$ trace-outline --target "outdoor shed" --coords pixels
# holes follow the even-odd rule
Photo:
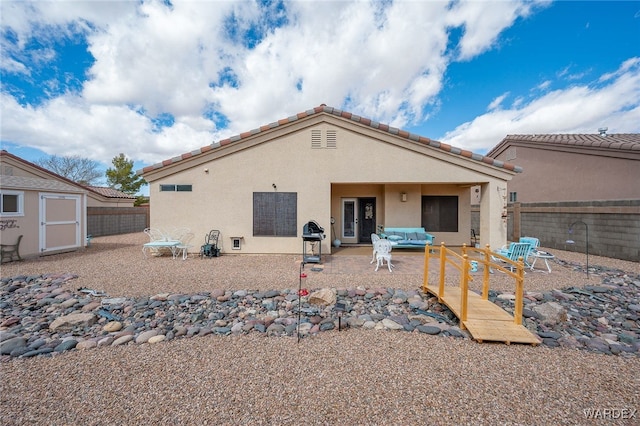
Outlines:
[[[299,253],[303,250],[301,237],[304,225],[313,219],[326,230],[327,238],[321,242],[323,253],[331,253],[331,241],[338,239],[344,244],[370,244],[370,234],[386,227],[422,227],[435,237],[434,244],[460,245],[470,242],[470,195],[472,186],[482,187],[480,243],[498,247],[506,243],[506,205],[507,183],[521,169],[510,164],[457,148],[330,107],[322,105],[315,108],[167,160],[139,171],[150,185],[150,224],[157,228],[189,227],[198,238],[212,229],[221,230],[222,252],[251,253]]]
[[[21,257],[29,257],[75,250],[85,245],[86,237],[86,219],[87,191],[79,185],[75,184],[67,179],[2,150],[0,154],[0,184],[1,206],[0,215],[0,240],[2,244],[14,244],[22,234],[19,251]]]

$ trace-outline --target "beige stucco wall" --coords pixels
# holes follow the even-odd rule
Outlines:
[[[196,235],[195,242],[199,247],[209,229],[219,229],[223,237],[223,252],[230,252],[230,237],[244,237],[240,253],[300,253],[302,248],[301,234],[303,225],[312,218],[324,227],[327,237],[323,243],[323,253],[330,253],[331,231],[330,217],[340,218],[341,197],[376,197],[378,222],[388,226],[420,226],[420,194],[455,194],[460,196],[460,232],[455,235],[438,236],[438,242],[446,238],[451,245],[469,242],[469,184],[498,184],[511,177],[511,173],[481,164],[475,161],[387,135],[367,127],[347,126],[340,120],[324,120],[320,117],[261,134],[250,140],[233,143],[209,153],[144,175],[150,185],[150,218],[152,227],[190,227]],[[270,191],[294,192],[298,194],[298,237],[252,237],[253,193]],[[328,129],[337,130],[337,148],[311,149],[311,129],[321,130],[323,137]],[[193,184],[193,192],[159,192],[160,184]],[[408,202],[400,202],[399,192],[408,193]]]
[[[496,159],[505,160],[509,154],[512,161],[523,167],[523,173],[517,175],[508,183],[508,192],[517,192],[517,202],[537,202],[638,199],[640,195],[640,185],[634,183],[640,181],[640,163],[638,159],[614,157],[608,156],[606,151],[573,151],[535,148],[519,145],[502,152]]]

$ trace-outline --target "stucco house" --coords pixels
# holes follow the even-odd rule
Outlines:
[[[22,234],[19,251],[21,257],[29,257],[75,250],[86,245],[86,212],[88,191],[83,187],[63,177],[42,168],[2,149],[0,153],[0,243],[13,245]]]
[[[150,225],[158,228],[189,227],[198,239],[212,229],[221,230],[222,252],[249,253],[302,253],[302,227],[312,219],[325,229],[327,237],[322,243],[322,253],[331,253],[331,241],[337,238],[345,245],[370,243],[370,234],[382,227],[422,227],[435,236],[435,244],[461,245],[470,241],[470,188],[477,185],[483,188],[481,201],[481,243],[499,247],[506,242],[505,198],[507,182],[522,169],[514,165],[457,148],[325,105],[314,108],[161,162],[138,171],[150,185]]]
[[[607,134],[604,129],[598,134],[552,134],[530,135],[508,135],[486,155],[505,162],[515,162],[524,168],[523,173],[514,176],[509,185],[508,201],[524,203],[640,199],[640,150],[640,134]]]

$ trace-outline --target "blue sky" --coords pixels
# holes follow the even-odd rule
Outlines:
[[[1,147],[31,162],[48,155],[77,155],[99,161],[106,169],[120,152],[134,160],[138,169],[309,109],[322,103],[483,154],[509,134],[596,133],[599,127],[608,127],[610,133],[640,133],[640,1],[391,1],[359,2],[203,1],[37,1],[0,1],[1,37]]]

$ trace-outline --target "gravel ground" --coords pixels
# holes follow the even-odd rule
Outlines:
[[[366,330],[349,330],[340,332],[327,332],[305,339],[267,337],[257,334],[179,339],[155,345],[131,345],[70,352],[49,358],[16,359],[0,365],[1,380],[0,421],[3,425],[41,424],[54,425],[154,424],[398,424],[610,424],[640,424],[640,358],[611,356],[540,346],[491,344],[415,333]],[[173,260],[165,257],[144,259],[140,250],[145,235],[139,234],[95,238],[88,250],[2,265],[2,276],[64,272],[80,275],[70,285],[104,291],[112,297],[151,295],[163,292],[195,293],[216,288],[233,289],[297,288],[300,256],[228,255],[213,259]],[[322,273],[310,272],[306,287],[386,287],[415,289],[421,285],[421,256],[394,252],[395,273],[375,272],[364,256],[328,256]],[[532,291],[600,283],[599,278],[574,269],[574,264],[584,263],[584,254],[553,250],[557,258],[571,265],[552,264],[553,274],[527,273],[524,289]],[[590,255],[589,263],[639,274],[639,264]],[[508,291],[514,288],[504,274],[493,274],[491,288]],[[589,420],[589,412],[601,418]]]

